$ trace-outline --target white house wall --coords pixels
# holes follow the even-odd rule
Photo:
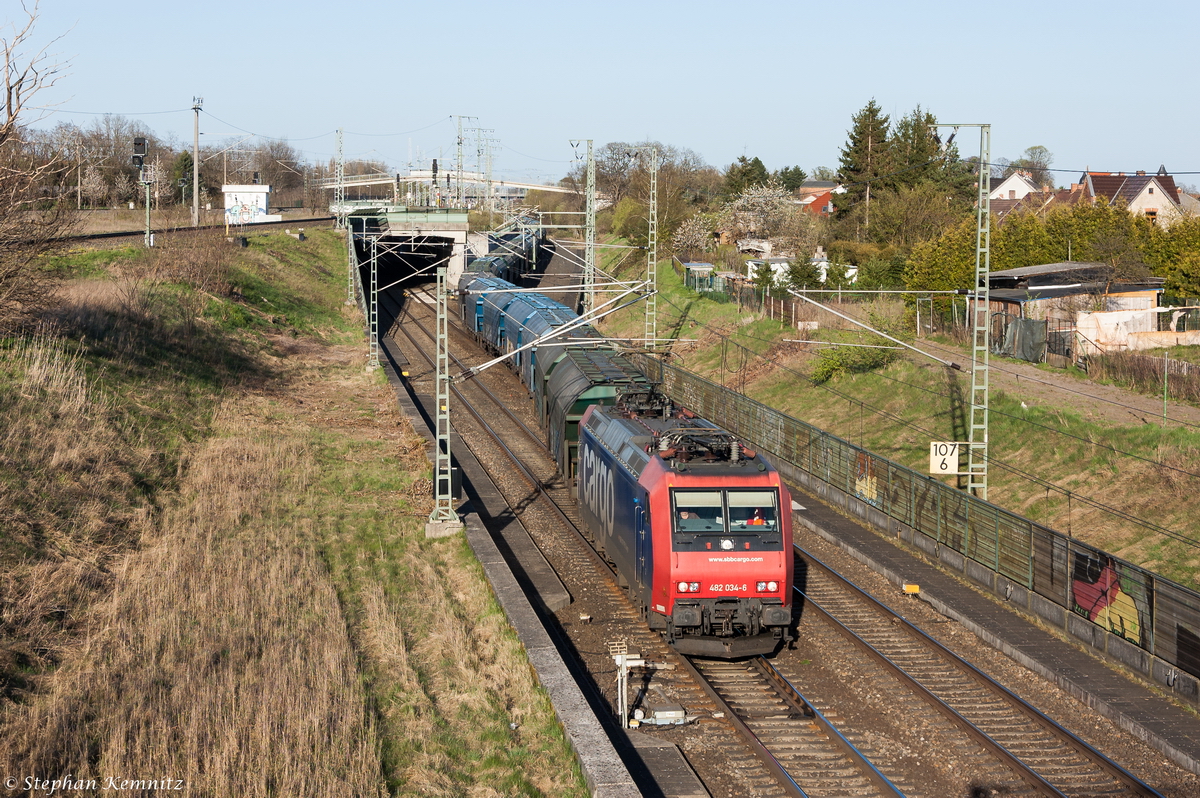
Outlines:
[[[1036,189],[1028,182],[1030,181],[1015,173],[1004,179],[998,186],[993,186],[989,198],[995,200],[1022,199]]]
[[[1151,181],[1142,190],[1129,204],[1129,211],[1135,215],[1144,216],[1147,210],[1156,210],[1156,223],[1164,227],[1168,226],[1180,217],[1179,207],[1171,196],[1166,193],[1157,181]]]

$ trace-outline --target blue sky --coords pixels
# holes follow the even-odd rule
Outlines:
[[[1052,151],[1059,184],[1070,183],[1082,169],[1200,171],[1196,132],[1200,121],[1192,47],[1200,3],[1166,0],[1146,6],[1125,2],[1063,2],[951,3],[922,0],[813,2],[625,2],[428,2],[316,2],[199,3],[174,0],[119,6],[87,0],[42,0],[35,35],[39,44],[62,34],[52,50],[71,62],[69,73],[45,98],[59,107],[41,126],[64,120],[87,126],[96,114],[115,113],[142,120],[157,134],[191,142],[191,97],[203,96],[202,140],[214,142],[251,133],[285,139],[315,162],[335,153],[334,129],[344,128],[346,157],[383,158],[394,170],[435,157],[454,160],[457,115],[472,116],[499,141],[494,171],[510,179],[556,180],[572,166],[571,140],[638,141],[648,138],[691,149],[719,168],[743,154],[760,157],[771,170],[790,165],[835,167],[853,114],[873,98],[895,120],[920,104],[944,122],[991,123],[993,157],[1017,158],[1026,147],[1040,144]],[[957,140],[964,156],[978,151],[978,133],[964,129]],[[20,0],[2,0],[3,22],[18,18]],[[1179,177],[1183,183],[1200,184],[1196,175]]]

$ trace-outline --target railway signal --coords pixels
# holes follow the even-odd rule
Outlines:
[[[145,186],[146,197],[145,201],[146,213],[146,219],[144,245],[148,248],[153,245],[153,239],[150,221],[150,186],[153,181],[147,179],[145,164],[145,158],[147,154],[147,138],[138,136],[133,139],[132,163],[139,171],[139,182]]]

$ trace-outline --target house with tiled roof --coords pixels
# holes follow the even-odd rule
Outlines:
[[[1033,192],[1040,192],[1040,187],[1036,185],[1027,173],[1019,171],[1015,171],[1001,180],[992,182],[989,197],[992,202],[999,200],[1020,200]]]
[[[833,214],[834,209],[833,198],[834,190],[828,190],[821,193],[809,194],[798,200],[797,203],[802,210],[816,216],[828,217]]]
[[[1138,171],[1132,174],[1088,171],[1082,175],[1079,184],[1085,197],[1092,201],[1112,204],[1123,202],[1134,215],[1144,216],[1153,223],[1168,226],[1181,216],[1200,212],[1200,201],[1180,190],[1163,165],[1156,174],[1150,175],[1143,171]]]
[[[1080,184],[1072,184],[1071,188],[1030,192],[1018,199],[992,199],[989,204],[990,209],[996,224],[1001,224],[1008,215],[1015,211],[1020,210],[1038,213],[1043,213],[1057,207],[1074,205],[1084,199],[1084,190]]]

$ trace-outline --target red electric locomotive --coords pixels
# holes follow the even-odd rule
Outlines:
[[[579,426],[578,497],[582,513],[597,546],[614,565],[652,628],[659,629],[681,653],[726,658],[773,652],[780,643],[791,640],[793,563],[790,496],[777,471],[730,433],[670,403],[666,398],[649,390],[623,395],[614,407],[590,406]]]

